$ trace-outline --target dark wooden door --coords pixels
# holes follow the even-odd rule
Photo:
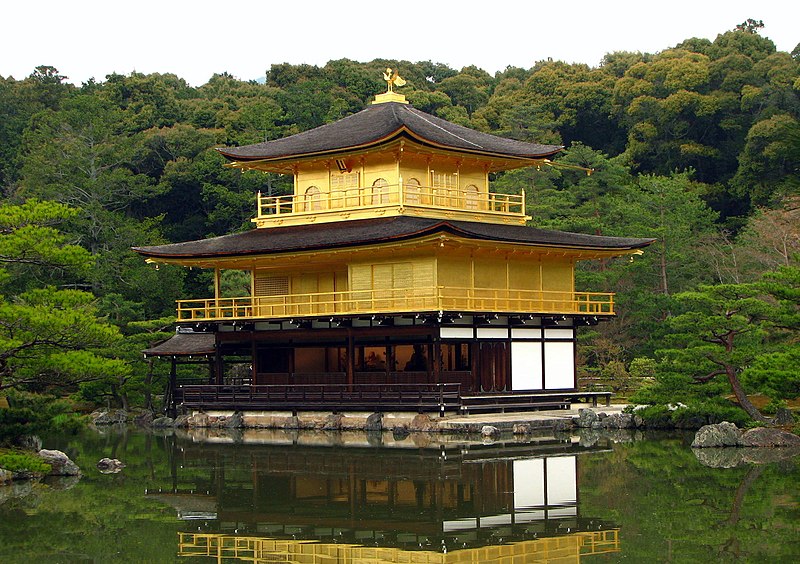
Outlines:
[[[508,343],[504,341],[489,341],[479,343],[479,360],[478,364],[480,372],[479,377],[481,385],[482,391],[488,392],[506,391],[508,379],[508,365],[509,361],[508,348]]]

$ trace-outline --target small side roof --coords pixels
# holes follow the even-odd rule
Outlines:
[[[601,236],[545,230],[519,225],[502,225],[407,216],[391,217],[337,222],[315,225],[298,225],[265,229],[255,229],[245,232],[206,239],[165,245],[133,248],[135,252],[152,259],[177,259],[227,257],[283,253],[351,247],[412,239],[441,232],[445,232],[468,239],[574,249],[628,251],[646,247],[653,242],[653,238],[628,238]]]
[[[143,354],[147,356],[202,356],[213,355],[215,352],[215,335],[212,333],[181,333],[179,332],[168,339],[155,346],[143,351]]]
[[[389,102],[370,106],[360,112],[331,123],[281,139],[233,148],[217,148],[219,152],[230,160],[240,162],[270,160],[278,160],[330,153],[378,145],[405,135],[420,143],[443,149],[448,149],[482,155],[521,159],[540,159],[549,157],[563,150],[562,146],[531,143],[509,139],[477,131],[445,120],[418,110],[409,105],[395,102]]]

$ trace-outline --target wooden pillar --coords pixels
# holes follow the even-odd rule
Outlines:
[[[347,363],[346,370],[347,374],[346,376],[348,385],[351,386],[354,384],[354,366],[355,362],[354,345],[354,341],[351,328],[348,328],[347,335]]]
[[[214,295],[216,300],[219,300],[221,296],[221,271],[219,268],[215,268],[214,275]]]
[[[220,349],[220,344],[218,343],[216,344],[213,364],[214,378],[215,384],[219,385],[223,385],[223,378],[224,374],[223,367],[223,358]]]
[[[175,395],[176,393],[177,369],[176,357],[173,355],[171,358],[171,364],[169,380],[169,387],[168,394],[169,402],[167,406],[167,415],[174,418],[177,412],[176,399]]]
[[[251,385],[257,384],[258,364],[257,346],[256,345],[255,336],[253,335],[251,342]]]
[[[439,339],[428,345],[429,349],[429,355],[428,372],[429,370],[428,378],[430,383],[432,375],[432,382],[437,384],[442,382],[441,373],[441,349]]]
[[[474,341],[470,343],[471,351],[471,387],[470,392],[480,392],[480,384],[482,376],[480,366],[480,347],[478,341]]]

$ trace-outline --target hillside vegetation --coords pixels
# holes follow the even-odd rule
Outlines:
[[[641,258],[585,264],[578,281],[580,290],[618,292],[618,318],[583,332],[579,363],[582,374],[620,386],[647,382],[634,398],[640,401],[725,407],[734,380],[742,385],[741,395],[759,393],[769,398],[768,411],[800,395],[800,270],[800,45],[791,53],[777,51],[773,42],[759,34],[759,22],[749,21],[710,40],[691,38],[658,53],[610,52],[598,67],[544,60],[527,69],[510,67],[493,76],[474,66],[456,70],[435,62],[335,60],[323,66],[272,64],[263,84],[218,73],[196,89],[174,74],[115,74],[74,87],[54,67],[40,66],[24,79],[0,78],[0,297],[0,395],[57,392],[84,402],[146,406],[163,387],[163,375],[141,359],[140,350],[171,333],[175,299],[212,295],[210,273],[162,266],[158,272],[131,252],[129,247],[191,240],[249,229],[257,191],[280,194],[291,190],[291,178],[228,169],[213,148],[281,138],[358,112],[386,87],[381,74],[386,67],[398,69],[407,82],[402,92],[416,108],[471,128],[516,139],[566,145],[559,161],[594,169],[594,174],[558,167],[512,171],[493,178],[495,191],[526,191],[532,226],[588,233],[659,239]]]

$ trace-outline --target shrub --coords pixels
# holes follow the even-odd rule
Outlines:
[[[739,407],[728,404],[723,404],[712,401],[704,401],[688,405],[678,404],[674,405],[662,404],[649,405],[636,409],[635,413],[645,421],[647,427],[661,429],[680,428],[695,429],[707,424],[718,423],[724,421],[731,422],[742,428],[751,422],[750,417]]]
[[[9,451],[0,451],[0,468],[6,469],[12,472],[20,472],[24,471],[47,474],[51,470],[51,466],[35,455],[23,452]]]
[[[71,412],[71,408],[68,403],[55,397],[16,391],[9,395],[9,408],[0,410],[0,445],[9,444],[16,438],[21,436],[39,434],[50,430],[71,431],[78,428],[81,419]]]

